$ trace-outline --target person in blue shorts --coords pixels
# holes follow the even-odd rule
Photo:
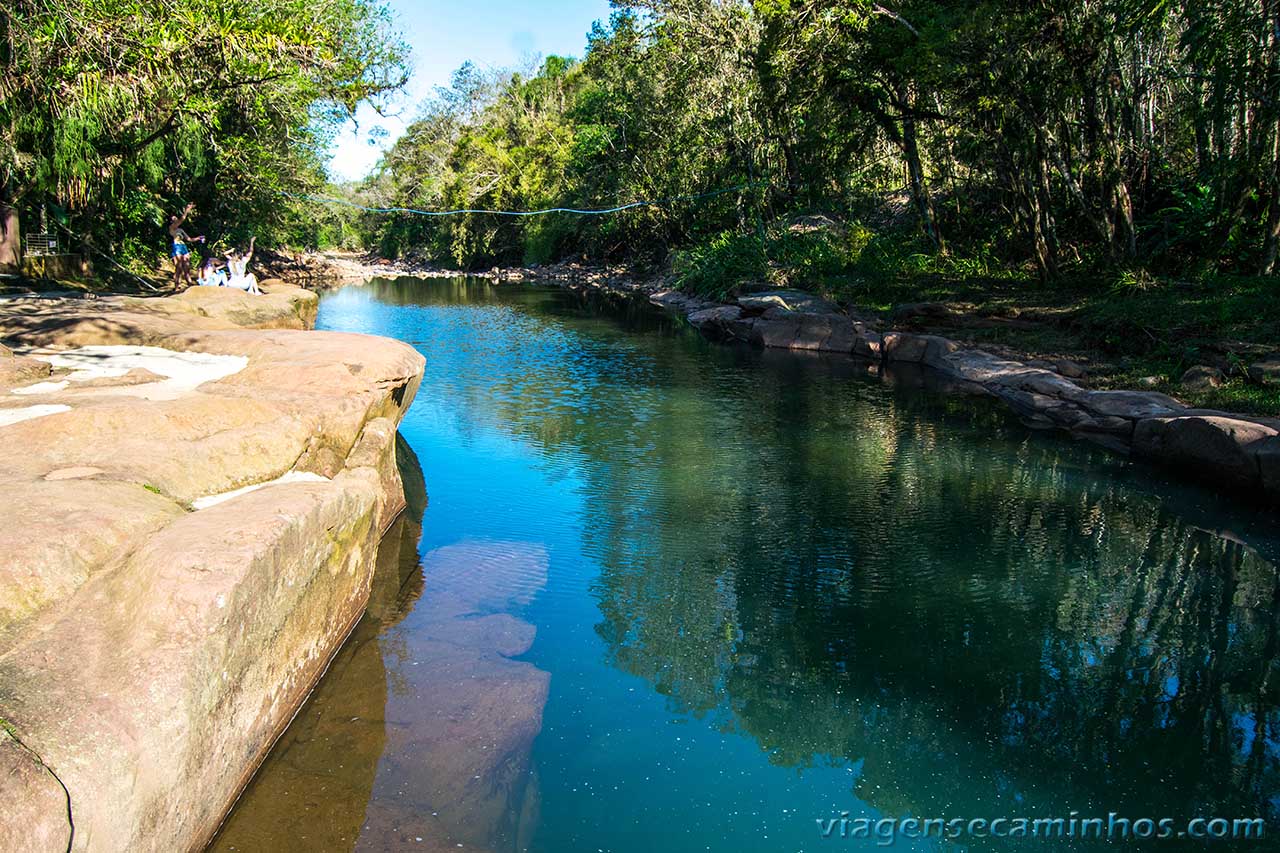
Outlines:
[[[174,264],[174,286],[177,288],[190,283],[190,267],[191,250],[188,244],[198,242],[202,243],[206,240],[204,236],[193,237],[189,236],[182,227],[194,207],[194,203],[188,203],[180,215],[175,214],[170,217],[168,230],[172,240],[172,257]]]

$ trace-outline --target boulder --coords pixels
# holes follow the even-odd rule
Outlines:
[[[1196,365],[1185,371],[1180,380],[1181,386],[1187,390],[1198,391],[1206,391],[1221,386],[1226,380],[1225,374],[1217,368],[1205,365]]]
[[[930,335],[921,335],[899,332],[889,332],[883,336],[883,349],[885,360],[925,364],[931,366],[942,365],[944,357],[959,349],[959,345],[946,338]]]
[[[737,304],[745,311],[752,313],[762,313],[771,308],[781,308],[787,311],[814,314],[837,314],[841,313],[837,305],[814,294],[797,290],[779,289],[752,293],[741,296],[737,299]]]
[[[1254,488],[1263,486],[1258,453],[1273,447],[1277,430],[1260,424],[1224,416],[1206,415],[1186,415],[1169,417],[1153,417],[1139,420],[1134,430],[1133,449],[1137,454],[1162,464],[1185,470],[1191,474],[1221,483]]]
[[[6,349],[4,353],[0,353],[0,392],[36,383],[48,377],[50,373],[50,364],[28,357],[16,356],[10,351]]]
[[[1081,379],[1087,376],[1087,369],[1076,362],[1069,359],[1055,359],[1053,362],[1055,371],[1066,377],[1074,379]]]
[[[1273,499],[1280,499],[1280,439],[1269,437],[1253,444],[1252,449],[1259,463],[1259,473],[1262,483],[1263,490]]]
[[[1248,370],[1248,376],[1254,382],[1265,385],[1280,385],[1280,354],[1275,354],[1263,360],[1252,364]]]
[[[777,348],[790,349],[795,342],[800,329],[800,321],[796,315],[780,317],[762,317],[757,318],[751,329],[751,342],[756,345],[768,348]]]
[[[879,332],[869,329],[865,324],[855,321],[852,325],[853,337],[852,354],[858,358],[869,359],[879,362],[883,359],[883,339]]]
[[[690,313],[687,318],[691,324],[705,335],[715,339],[735,338],[743,340],[749,339],[751,321],[743,323],[742,310],[738,306],[719,305],[708,308],[704,308]]]
[[[910,323],[927,320],[945,320],[954,316],[954,312],[943,303],[931,302],[921,302],[919,303],[905,303],[894,308],[888,315],[889,321],[893,323]]]
[[[1094,414],[1111,417],[1121,417],[1136,421],[1145,419],[1167,417],[1185,411],[1185,406],[1167,395],[1153,392],[1118,391],[1088,391],[1080,394],[1074,399]]]

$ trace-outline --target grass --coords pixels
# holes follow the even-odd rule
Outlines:
[[[929,331],[1015,356],[1068,358],[1087,366],[1089,387],[1159,390],[1194,406],[1258,415],[1280,415],[1280,387],[1259,385],[1247,379],[1248,364],[1280,350],[1280,277],[1216,276],[1189,280],[1154,277],[1144,272],[1119,272],[1090,277],[1081,274],[1045,285],[1031,272],[1001,264],[988,247],[980,246],[965,256],[938,256],[926,251],[917,235],[901,229],[874,230],[852,222],[799,232],[783,219],[770,225],[764,241],[752,234],[724,234],[678,255],[673,270],[680,288],[721,299],[766,280],[775,285],[812,290],[861,311],[886,315],[889,327]],[[1228,377],[1220,387],[1199,391],[1181,387],[1181,376],[1193,365],[1215,366]],[[944,302],[954,315],[904,320],[891,316],[902,304]]]
[[[994,345],[1034,356],[1067,357],[1090,366],[1090,385],[1101,388],[1144,388],[1161,391],[1194,406],[1259,415],[1280,415],[1280,387],[1256,385],[1247,378],[1247,366],[1270,352],[1280,352],[1280,278],[1216,277],[1194,282],[1159,280],[1109,282],[1083,279],[1068,280],[1047,288],[1031,278],[957,277],[928,273],[908,273],[845,285],[831,294],[856,306],[886,312],[908,302],[944,302],[960,315],[955,321],[928,319],[928,329],[977,345]],[[1180,378],[1188,368],[1202,364],[1218,367],[1228,378],[1219,388],[1197,391],[1181,387]]]

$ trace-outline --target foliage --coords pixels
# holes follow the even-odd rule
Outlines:
[[[682,289],[705,296],[723,297],[746,281],[763,279],[768,268],[765,243],[755,234],[743,235],[726,230],[706,243],[675,254],[672,266],[678,284]]]
[[[725,231],[749,234],[796,211],[820,210],[873,231],[856,266],[997,277],[1033,275],[1046,282],[1081,274],[1275,273],[1280,224],[1280,7],[1262,0],[1132,0],[1012,2],[1008,0],[901,0],[893,5],[854,0],[616,0],[611,22],[594,27],[581,62],[552,57],[539,70],[487,77],[467,68],[392,150],[367,188],[399,205],[496,208],[607,207],[638,200],[681,199],[602,217],[502,219],[484,215],[432,221],[367,222],[370,236],[387,226],[383,250],[419,249],[440,260],[467,266],[585,257],[660,261],[674,250],[693,251],[704,260],[729,249]],[[839,252],[782,246],[782,276],[811,286],[848,272]],[[744,185],[744,190],[691,200],[686,197]]]
[[[14,0],[0,11],[0,201],[29,216],[51,204],[63,211],[67,227],[128,258],[150,263],[166,243],[165,218],[188,201],[195,202],[197,227],[230,240],[241,241],[254,232],[262,243],[290,240],[310,216],[281,198],[280,192],[304,192],[322,186],[322,152],[333,129],[362,102],[374,101],[402,85],[406,77],[404,49],[390,33],[388,13],[370,0],[268,0],[248,6],[223,0],[70,0]]]

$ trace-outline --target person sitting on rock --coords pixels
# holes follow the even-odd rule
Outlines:
[[[194,208],[194,203],[188,203],[181,214],[171,215],[169,222],[168,229],[172,242],[172,250],[171,254],[174,265],[174,288],[180,287],[190,282],[190,257],[191,253],[188,243],[205,242],[205,236],[191,238],[182,227],[188,216]]]
[[[251,238],[248,250],[242,255],[229,251],[226,256],[230,276],[227,282],[227,286],[243,290],[249,293],[258,294],[262,293],[257,284],[256,276],[246,271],[254,251],[255,238]]]
[[[198,279],[198,284],[204,286],[227,286],[229,280],[226,273],[215,258],[211,256],[204,261]]]

